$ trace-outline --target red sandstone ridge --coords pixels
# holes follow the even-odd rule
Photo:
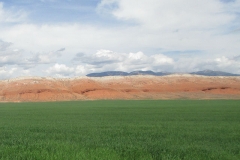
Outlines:
[[[95,78],[83,77],[71,79],[36,78],[23,78],[0,81],[0,102],[11,102],[34,101],[57,101],[80,100],[110,99],[240,99],[240,77],[211,77],[187,75],[172,75],[168,76],[137,76],[115,77],[109,77]]]

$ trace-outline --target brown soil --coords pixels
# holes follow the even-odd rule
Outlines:
[[[57,101],[80,100],[110,99],[240,99],[240,77],[207,77],[201,76],[179,75],[173,75],[169,76],[158,77],[154,76],[138,76],[116,77],[92,78],[85,77],[73,79],[61,79],[39,78],[27,78],[8,80],[0,81],[0,102],[11,102],[34,101]]]

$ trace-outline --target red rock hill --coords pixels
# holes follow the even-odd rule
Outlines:
[[[11,102],[34,101],[58,101],[81,100],[111,99],[240,99],[240,77],[211,77],[187,75],[172,75],[168,76],[137,76],[115,77],[91,78],[87,77],[83,77],[71,79],[36,78],[22,78],[0,81],[0,102]]]

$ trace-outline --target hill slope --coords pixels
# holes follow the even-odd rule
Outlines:
[[[39,78],[29,78],[10,80],[0,81],[0,102],[7,102],[30,101],[53,101],[84,100],[107,99],[240,99],[240,77],[212,77],[185,75],[172,75],[168,76],[128,76],[95,78],[85,77],[73,79],[61,79]]]

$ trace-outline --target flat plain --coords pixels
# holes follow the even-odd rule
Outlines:
[[[68,159],[95,160],[104,159],[115,160],[119,159],[134,160],[182,159],[227,159],[236,160],[240,159],[240,100],[140,100],[136,101],[132,100],[103,100],[99,101],[48,102],[34,103],[0,103],[0,160],[21,160],[32,159],[37,160],[48,159],[55,160]]]

